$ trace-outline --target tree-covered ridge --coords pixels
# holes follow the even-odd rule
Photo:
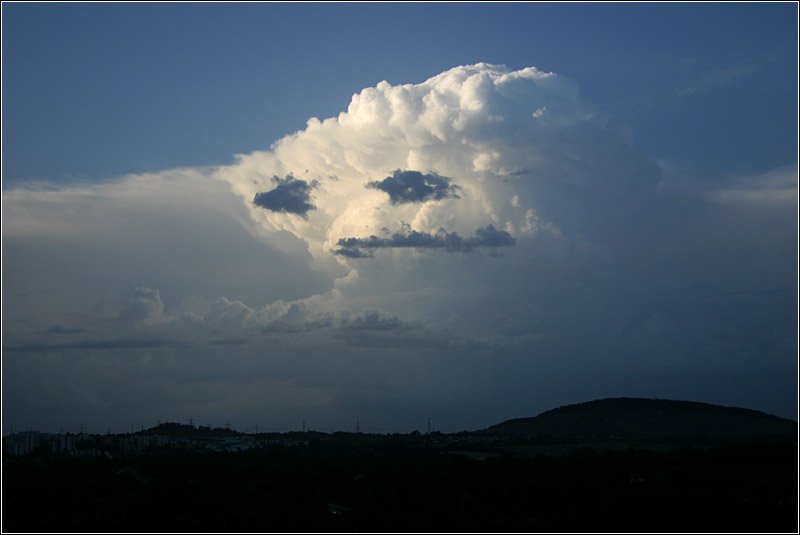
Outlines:
[[[555,408],[533,417],[508,420],[487,429],[494,433],[561,436],[579,436],[615,438],[674,437],[704,437],[737,438],[779,435],[784,436],[797,436],[797,422],[749,409],[721,406],[698,402],[662,399],[628,398],[621,397],[597,400]]]

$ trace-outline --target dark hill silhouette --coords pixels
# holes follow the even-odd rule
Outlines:
[[[622,439],[636,439],[654,437],[709,437],[739,439],[775,436],[797,437],[797,422],[749,409],[720,406],[697,402],[660,399],[626,398],[622,397],[597,400],[555,408],[533,417],[508,420],[488,428],[486,432],[502,434],[559,437]]]

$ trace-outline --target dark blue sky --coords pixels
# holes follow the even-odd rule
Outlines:
[[[234,154],[264,148],[285,134],[303,128],[309,116],[330,117],[345,109],[352,94],[383,79],[393,83],[416,83],[454,66],[484,61],[518,68],[533,66],[574,78],[586,98],[603,108],[632,133],[634,142],[652,157],[708,180],[727,173],[753,172],[791,163],[795,157],[797,100],[797,7],[793,4],[490,4],[135,4],[3,4],[3,180],[80,177],[98,179],[130,172],[161,170],[166,167],[228,163]]]

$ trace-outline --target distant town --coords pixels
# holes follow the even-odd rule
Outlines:
[[[225,429],[193,428],[197,433],[186,433],[190,426],[172,426],[168,424],[162,424],[157,427],[133,433],[117,434],[61,433],[57,434],[29,431],[13,433],[3,439],[3,448],[5,453],[12,456],[28,455],[36,452],[84,458],[142,454],[151,450],[168,448],[184,450],[207,451],[243,451],[255,448],[277,445],[286,446],[300,446],[309,444],[307,440],[288,438],[268,438],[262,435],[248,435]]]
[[[31,430],[12,433],[3,438],[3,451],[5,456],[23,456],[36,454],[80,458],[91,458],[139,455],[167,450],[203,452],[240,452],[254,449],[279,447],[294,448],[309,446],[313,442],[330,442],[338,439],[351,440],[389,440],[393,438],[404,442],[446,445],[488,445],[503,441],[509,437],[478,432],[465,432],[446,434],[429,430],[425,435],[416,431],[406,434],[382,435],[343,431],[328,433],[307,430],[283,433],[268,432],[254,433],[239,432],[229,427],[215,428],[168,422],[134,432],[121,434],[92,434],[84,432],[72,433],[48,433]]]

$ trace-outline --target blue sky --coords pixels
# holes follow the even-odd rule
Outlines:
[[[392,83],[416,83],[454,66],[484,61],[516,68],[534,66],[576,79],[584,95],[629,129],[635,143],[658,160],[667,160],[708,180],[725,173],[752,172],[792,163],[796,144],[797,43],[796,6],[792,4],[388,4],[136,4],[7,4],[3,5],[4,180],[84,178],[101,179],[130,172],[153,171],[169,167],[229,163],[233,154],[265,148],[283,135],[303,128],[308,116],[327,117],[341,112],[353,93],[385,79]]]
[[[3,428],[126,429],[170,419],[269,429],[349,429],[357,419],[365,432],[423,429],[428,417],[443,431],[472,430],[570,403],[617,396],[662,397],[747,407],[797,418],[797,5],[790,3],[682,4],[124,4],[3,4]]]

